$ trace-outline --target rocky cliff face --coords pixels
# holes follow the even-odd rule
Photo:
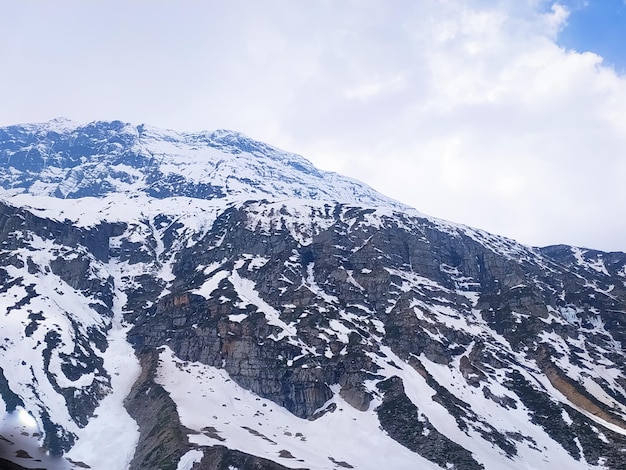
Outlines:
[[[430,218],[342,177],[317,171],[306,160],[232,133],[181,134],[119,123],[96,123],[82,127],[56,122],[2,129],[0,151],[5,201],[0,207],[0,311],[5,341],[0,350],[0,393],[9,417],[24,409],[33,415],[39,428],[25,432],[55,455],[65,455],[64,467],[208,469],[255,468],[453,468],[458,469],[547,468],[559,463],[573,469],[626,467],[626,383],[623,344],[626,327],[626,255],[562,246],[534,249],[482,231]],[[115,458],[97,445],[107,436],[119,451]]]

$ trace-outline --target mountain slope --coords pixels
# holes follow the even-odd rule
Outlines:
[[[626,327],[626,255],[562,246],[535,249],[479,230],[427,217],[353,180],[314,169],[306,160],[232,132],[186,134],[114,122],[79,126],[62,120],[0,129],[0,174],[4,201],[0,206],[0,314],[5,341],[0,349],[0,393],[7,412],[5,438],[17,428],[9,423],[21,409],[31,413],[38,425],[25,430],[31,441],[64,458],[51,459],[58,468],[241,468],[368,468],[543,469],[559,464],[572,468],[623,468],[626,464],[626,385],[623,344]],[[21,466],[36,459],[19,458],[7,443],[5,453]]]

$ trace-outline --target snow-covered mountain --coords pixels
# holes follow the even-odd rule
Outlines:
[[[70,121],[58,119],[41,125],[24,125],[0,129],[0,139],[3,143],[0,155],[0,180],[3,187],[30,194],[69,199],[88,197],[103,197],[122,194],[127,197],[147,196],[158,199],[185,197],[201,199],[299,199],[332,200],[405,208],[402,204],[381,195],[359,182],[334,173],[320,171],[301,156],[285,152],[232,131],[185,133],[163,130],[144,125],[134,126],[120,122],[97,122],[82,126]]]
[[[429,469],[546,469],[559,464],[569,469],[626,469],[626,382],[623,345],[626,340],[626,255],[565,246],[533,248],[472,228],[428,217],[349,178],[318,170],[304,159],[233,132],[183,133],[116,122],[95,122],[84,126],[59,120],[0,128],[0,393],[4,414],[0,426],[0,464],[10,468],[179,469]]]

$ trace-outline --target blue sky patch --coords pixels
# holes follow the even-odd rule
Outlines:
[[[613,66],[620,73],[626,73],[626,0],[564,0],[560,2],[571,11],[566,26],[559,35],[557,42],[563,47],[581,52],[590,51],[601,55],[605,60],[605,64]]]

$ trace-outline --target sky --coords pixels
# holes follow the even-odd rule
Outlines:
[[[53,2],[23,0],[0,5],[0,125],[44,121],[61,116],[81,122],[116,119],[184,131],[231,129],[304,156],[320,168],[349,175],[429,215],[477,227],[535,246],[563,243],[608,251],[626,251],[626,5],[624,0],[380,0],[244,0],[191,2],[123,0],[61,0]]]

